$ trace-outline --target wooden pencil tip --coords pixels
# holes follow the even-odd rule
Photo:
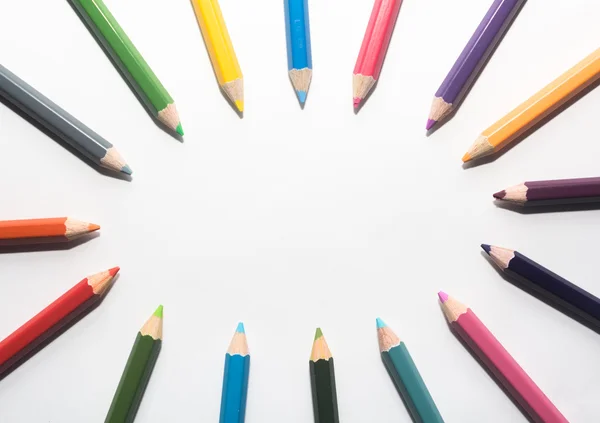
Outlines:
[[[96,224],[90,223],[89,225],[88,223],[88,228],[89,232],[93,232],[99,230],[100,228],[100,226]]]
[[[120,271],[120,267],[117,266],[110,269],[108,271],[111,277],[113,277]]]
[[[493,194],[493,197],[500,200],[504,199],[504,198],[506,195],[506,191],[504,190],[497,192]]]

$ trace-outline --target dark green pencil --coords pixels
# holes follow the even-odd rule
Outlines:
[[[160,351],[162,340],[163,314],[163,306],[160,305],[138,333],[109,410],[104,423],[128,423],[133,422]]]
[[[377,328],[380,350],[382,359],[412,418],[415,423],[442,423],[444,422],[438,410],[405,345],[387,325],[379,318],[377,318]]]
[[[335,378],[334,365],[333,358],[320,328],[317,328],[312,349],[311,356],[309,361],[312,391],[313,405],[315,419],[315,423],[339,423]]]

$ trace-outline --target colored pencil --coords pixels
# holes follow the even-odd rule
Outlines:
[[[379,78],[382,67],[401,5],[402,0],[375,0],[370,18],[362,43],[353,73],[353,104],[355,109],[358,109],[363,99],[365,99]]]
[[[600,202],[600,177],[592,177],[590,178],[567,179],[557,180],[531,181],[507,188],[494,194],[494,198],[525,206],[538,206]]]
[[[306,99],[312,76],[312,63],[308,0],[284,0],[285,17],[287,48],[288,74],[301,106],[304,106]]]
[[[380,351],[382,360],[395,385],[402,397],[414,422],[417,423],[444,423],[443,419],[405,345],[389,327],[379,318],[377,318],[377,328]]]
[[[245,420],[245,414],[248,385],[250,362],[250,356],[245,332],[243,323],[239,323],[235,333],[227,351],[225,359],[225,364],[221,402],[220,423],[243,423]]]
[[[524,282],[526,287],[541,295],[545,299],[554,304],[566,309],[600,331],[600,299],[518,252],[513,250],[490,245],[482,244],[482,248],[502,271],[513,278],[517,278],[519,282]]]
[[[494,0],[486,14],[435,94],[426,126],[427,131],[432,129],[435,125],[448,117],[458,106],[474,82],[486,62],[509,27],[520,8],[526,0]]]
[[[333,358],[322,332],[320,328],[317,328],[309,362],[315,423],[339,423],[338,409]]]
[[[31,353],[58,332],[76,319],[92,309],[103,297],[120,268],[116,267],[105,271],[101,272],[85,278],[7,337],[0,342],[0,378],[20,364]]]
[[[0,64],[0,96],[6,101],[53,134],[91,161],[105,168],[130,175],[132,171],[111,143],[106,140],[70,114]]]
[[[494,153],[505,147],[567,102],[592,84],[600,78],[600,50],[599,48],[577,64],[484,131],[481,134],[463,157],[463,162],[474,160]]]
[[[179,116],[174,101],[107,7],[102,0],[70,0],[84,22],[118,67],[136,93],[153,116],[170,129],[182,136],[184,135]]]
[[[208,51],[212,66],[220,87],[227,97],[235,106],[241,114],[244,110],[243,77],[242,72],[229,35],[218,1],[216,0],[192,0],[193,7]]]
[[[452,328],[457,334],[496,378],[533,421],[537,423],[568,423],[567,420],[493,335],[471,310],[444,292],[439,292],[438,295],[441,302],[443,311]]]
[[[105,420],[105,423],[116,423],[133,422],[139,407],[159,354],[162,342],[163,322],[163,306],[160,305],[139,331],[137,335]]]
[[[52,218],[0,221],[0,240],[12,240],[21,239],[30,244],[40,242],[67,242],[97,230],[101,227],[93,224],[66,217]]]

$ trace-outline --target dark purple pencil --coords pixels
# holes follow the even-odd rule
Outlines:
[[[521,184],[507,188],[492,195],[497,199],[516,203],[520,205],[549,205],[570,204],[600,202],[600,177],[592,177],[590,178],[552,180],[525,182]]]
[[[526,0],[495,0],[437,91],[434,98],[426,127],[428,131],[438,122],[442,121],[456,108],[482,68],[488,58],[516,15],[518,11]]]

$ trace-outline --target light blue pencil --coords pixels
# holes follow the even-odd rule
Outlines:
[[[312,76],[312,63],[310,33],[308,6],[307,0],[284,0],[286,29],[287,47],[288,67],[290,80],[296,92],[302,108],[305,103]]]
[[[239,322],[237,328],[226,354],[221,403],[220,423],[243,423],[245,419],[245,413],[248,385],[250,361],[250,357],[243,323]]]

